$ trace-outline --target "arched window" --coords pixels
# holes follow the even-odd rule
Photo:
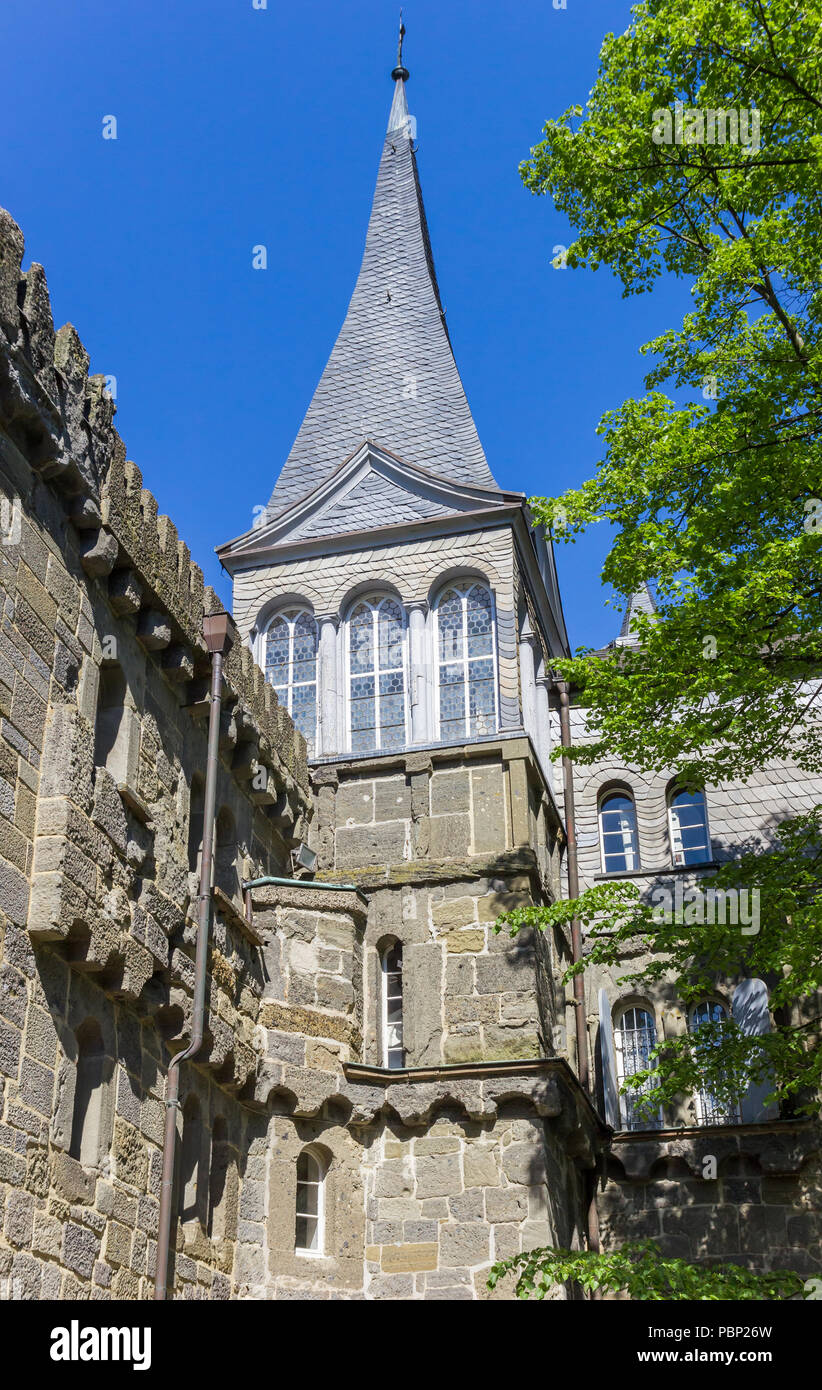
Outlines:
[[[609,793],[601,802],[599,814],[603,873],[635,872],[640,868],[635,804],[632,797],[624,791]]]
[[[623,1010],[614,1024],[614,1046],[616,1061],[617,1080],[620,1087],[627,1078],[647,1069],[652,1064],[650,1055],[657,1042],[655,1021],[651,1013],[640,1006],[633,1006]],[[620,1116],[623,1127],[628,1130],[658,1128],[660,1117],[640,1108],[637,1102],[638,1097],[648,1092],[651,1083],[647,1082],[641,1086],[619,1095]]]
[[[407,743],[405,683],[405,626],[403,609],[395,599],[386,597],[359,601],[353,609],[348,620],[349,712],[351,751],[355,753],[402,747]]]
[[[402,946],[395,941],[386,948],[381,957],[382,1011],[381,1029],[383,1064],[386,1068],[400,1069],[406,1065],[403,1038]]]
[[[298,1253],[320,1255],[324,1249],[325,1165],[319,1156],[310,1147],[300,1153],[297,1164],[295,1247]]]
[[[703,1032],[703,1040],[695,1051],[722,1048],[722,1031],[728,1019],[728,1010],[718,1000],[702,1000],[691,1009],[689,1020],[689,1029],[693,1033]],[[696,1095],[696,1110],[697,1122],[702,1125],[720,1125],[737,1123],[739,1118],[738,1107],[734,1104],[723,1101],[707,1088],[702,1088]]]
[[[313,755],[316,739],[317,705],[317,658],[318,634],[316,621],[308,610],[300,608],[289,608],[277,614],[272,620],[265,635],[265,675],[274,687],[281,704],[286,707],[294,722],[306,739],[309,756]]]
[[[497,684],[496,679],[493,600],[487,586],[475,583],[451,586],[443,592],[437,605],[437,635],[439,706],[439,737],[445,740],[495,733],[497,729]]]
[[[103,1098],[106,1064],[102,1034],[98,1022],[90,1019],[82,1024],[76,1034],[78,1049],[69,1154],[83,1165],[96,1166],[99,1160],[102,1140],[101,1130],[103,1111]]]
[[[708,833],[705,796],[702,790],[691,792],[674,787],[669,794],[669,827],[673,862],[674,866],[707,862],[712,858]]]

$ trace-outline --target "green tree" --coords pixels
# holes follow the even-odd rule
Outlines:
[[[633,1242],[607,1254],[546,1248],[530,1251],[497,1263],[491,1269],[487,1283],[492,1290],[505,1275],[516,1275],[516,1295],[522,1299],[543,1299],[552,1288],[569,1282],[578,1284],[585,1292],[626,1292],[631,1299],[647,1301],[720,1301],[779,1300],[802,1297],[805,1286],[799,1275],[789,1271],[776,1271],[763,1275],[755,1274],[735,1265],[694,1266],[680,1259],[665,1258],[651,1241]]]
[[[605,445],[594,478],[556,499],[532,498],[533,513],[555,539],[569,541],[598,519],[612,523],[613,540],[602,578],[627,596],[648,582],[656,590],[658,616],[637,618],[639,644],[556,663],[589,710],[589,742],[568,751],[583,764],[608,755],[644,769],[672,768],[688,786],[746,777],[774,758],[788,759],[805,773],[822,768],[820,681],[822,484],[822,5],[816,0],[647,0],[635,7],[626,33],[605,37],[597,79],[587,104],[550,121],[521,171],[527,189],[550,197],[575,228],[566,263],[573,272],[609,267],[629,295],[649,292],[663,273],[684,281],[693,301],[682,322],[643,347],[650,364],[643,395],[606,414],[598,429]],[[627,978],[673,980],[685,999],[697,997],[718,974],[763,976],[773,987],[770,1003],[781,1028],[754,1043],[730,1024],[718,1049],[705,1032],[665,1045],[651,1074],[650,1107],[702,1081],[720,1096],[738,1095],[750,1075],[772,1076],[779,1100],[809,1104],[819,1088],[822,1054],[806,1001],[822,985],[822,806],[780,825],[767,842],[744,845],[741,859],[720,872],[715,884],[760,888],[760,932],[659,923],[631,885],[600,884],[575,902],[508,915],[511,930],[580,917],[590,930],[588,961],[622,962],[639,948],[655,953],[652,965]]]

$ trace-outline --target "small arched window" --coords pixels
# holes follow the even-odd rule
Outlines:
[[[673,862],[675,866],[707,862],[712,858],[708,833],[705,796],[703,790],[688,791],[674,787],[669,795],[669,827]]]
[[[316,621],[308,609],[290,608],[277,614],[272,620],[265,635],[265,649],[264,656],[266,677],[274,687],[281,704],[286,707],[296,726],[305,737],[309,755],[313,754],[316,741],[317,703],[317,661],[318,633]]]
[[[452,585],[442,593],[437,605],[437,625],[439,736],[442,741],[495,733],[497,729],[497,688],[495,654],[493,599],[485,584]]]
[[[102,1035],[99,1024],[94,1020],[88,1020],[81,1025],[76,1034],[78,1049],[69,1154],[85,1166],[96,1166],[99,1160],[102,1141],[103,1096],[106,1065]]]
[[[402,1069],[405,1065],[405,1055],[403,1037],[402,947],[397,941],[386,948],[381,957],[382,1005],[382,1025],[381,1029],[383,1058],[383,1065],[390,1069]]]
[[[326,1171],[324,1162],[310,1147],[298,1154],[297,1166],[295,1248],[298,1253],[320,1255],[324,1252],[325,1182]]]
[[[706,999],[692,1007],[689,1019],[689,1029],[693,1034],[703,1033],[703,1038],[695,1048],[697,1055],[702,1051],[709,1053],[713,1048],[721,1048],[723,1028],[728,1024],[728,1009],[718,1000]],[[707,1087],[702,1087],[695,1097],[697,1122],[702,1125],[720,1125],[737,1123],[739,1118],[738,1105],[722,1100]]]
[[[633,798],[625,792],[620,791],[607,794],[601,802],[599,814],[603,873],[633,872],[640,868],[636,815]]]
[[[405,677],[405,625],[403,608],[396,600],[387,597],[359,601],[353,609],[348,620],[349,714],[351,751],[355,753],[402,747],[407,743]]]
[[[617,1080],[620,1086],[628,1078],[652,1066],[651,1053],[657,1043],[656,1025],[652,1013],[641,1006],[633,1006],[623,1010],[616,1020],[614,1028],[614,1046],[616,1061]],[[619,1095],[620,1115],[623,1126],[627,1131],[659,1127],[659,1116],[651,1114],[639,1106],[637,1098],[650,1090],[650,1081],[641,1086]]]

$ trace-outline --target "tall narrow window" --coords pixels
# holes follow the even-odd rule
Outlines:
[[[440,739],[445,740],[495,733],[497,728],[497,705],[493,602],[489,590],[481,583],[464,586],[452,586],[443,593],[437,606],[439,693],[439,723]]]
[[[181,1153],[181,1175],[182,1197],[180,1214],[182,1222],[191,1222],[199,1217],[201,1196],[200,1183],[202,1132],[199,1101],[194,1097],[188,1097],[183,1110],[183,1131]]]
[[[100,672],[96,713],[94,761],[96,766],[106,767],[118,781],[125,781],[127,768],[127,731],[125,715],[126,685],[125,677],[119,665],[101,667]]]
[[[300,1154],[297,1161],[296,1215],[295,1246],[297,1252],[307,1254],[322,1254],[324,1247],[324,1195],[325,1167],[319,1156],[310,1149],[305,1149]]]
[[[238,894],[240,881],[237,869],[237,859],[238,851],[234,817],[228,807],[223,806],[216,817],[215,834],[214,883],[232,899]]]
[[[265,669],[267,678],[273,685],[280,701],[287,709],[297,727],[307,740],[309,756],[313,755],[316,739],[317,705],[317,658],[318,636],[317,625],[312,614],[305,609],[291,608],[276,614],[267,631],[265,641]]]
[[[631,872],[640,869],[635,806],[632,797],[620,791],[606,796],[601,803],[599,816],[603,873]]]
[[[228,1141],[227,1126],[225,1119],[219,1116],[214,1119],[212,1130],[211,1161],[209,1175],[209,1201],[208,1234],[216,1239],[224,1239],[228,1234],[226,1220],[229,1194],[229,1172],[233,1159],[233,1151]]]
[[[711,857],[704,792],[700,790],[693,792],[674,789],[669,798],[669,824],[673,862],[675,866],[707,862]]]
[[[405,626],[403,609],[395,600],[387,598],[360,601],[352,611],[348,624],[350,731],[352,753],[402,747],[407,743],[405,681]]]
[[[383,1066],[392,1069],[401,1069],[406,1065],[403,1038],[402,946],[398,943],[393,943],[383,953],[381,962],[382,970],[382,1036]]]
[[[78,1051],[69,1153],[83,1165],[96,1166],[100,1153],[105,1061],[102,1035],[98,1022],[88,1019],[76,1032]]]
[[[199,871],[202,845],[204,813],[204,784],[201,776],[195,773],[192,779],[189,804],[188,843],[188,863],[189,871],[195,873]]]
[[[701,1050],[709,1055],[711,1050],[722,1046],[722,1032],[727,1023],[728,1012],[720,1002],[713,1000],[703,1000],[691,1009],[689,1024],[691,1033],[703,1035],[696,1049],[698,1055]],[[702,1125],[720,1125],[737,1123],[739,1118],[738,1106],[722,1100],[711,1091],[709,1087],[704,1087],[696,1095],[696,1113],[698,1123]]]
[[[628,1078],[648,1068],[651,1064],[651,1053],[657,1042],[655,1022],[651,1013],[640,1007],[631,1007],[623,1011],[616,1022],[614,1029],[614,1042],[617,1077],[620,1086]],[[640,1108],[638,1098],[650,1089],[650,1080],[641,1086],[619,1095],[620,1117],[624,1128],[628,1130],[658,1128],[660,1117]]]

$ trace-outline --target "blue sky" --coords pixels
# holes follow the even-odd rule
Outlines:
[[[212,548],[250,526],[254,507],[266,502],[339,329],[357,274],[391,95],[398,6],[385,0],[252,5],[252,0],[71,0],[4,0],[0,17],[6,120],[0,199],[25,231],[28,259],[45,265],[56,323],[72,320],[91,355],[92,370],[117,377],[118,424],[129,454],[226,603],[231,591]],[[517,173],[547,118],[588,96],[603,34],[627,27],[630,6],[622,0],[569,0],[561,11],[549,1],[411,0],[405,7],[409,107],[417,119],[418,161],[438,274],[457,360],[489,462],[501,487],[552,495],[592,474],[599,453],[595,427],[605,410],[642,391],[639,345],[679,320],[686,307],[684,287],[664,282],[652,295],[624,299],[610,274],[554,270],[553,247],[572,238],[550,202],[526,193]],[[598,645],[614,635],[620,619],[606,608],[599,573],[608,538],[597,532],[557,552],[571,645]],[[252,269],[252,247],[267,246],[268,270]],[[117,141],[102,139],[104,116],[117,117]]]

